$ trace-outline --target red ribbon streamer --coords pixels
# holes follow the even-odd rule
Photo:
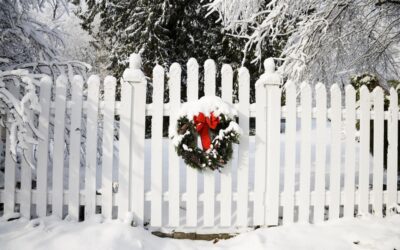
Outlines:
[[[196,129],[200,135],[201,139],[202,146],[205,151],[209,149],[211,144],[211,139],[209,133],[209,129],[215,129],[219,123],[220,122],[219,118],[214,116],[213,112],[210,113],[210,117],[206,117],[201,111],[198,115],[193,118],[196,128]]]

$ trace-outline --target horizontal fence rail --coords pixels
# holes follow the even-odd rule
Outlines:
[[[250,103],[249,106],[249,114],[251,118],[255,118],[257,116],[256,111],[256,103]],[[162,112],[164,116],[170,116],[171,110],[170,103],[164,103]],[[154,112],[153,109],[153,104],[145,104],[145,116],[152,116]],[[121,111],[120,112],[121,102],[116,100],[115,105],[115,115],[120,115]],[[287,107],[282,105],[281,112],[281,117],[286,119],[287,115]],[[103,101],[99,101],[99,112],[104,113],[105,105]],[[384,120],[392,119],[390,111],[384,111]],[[317,108],[313,106],[312,111],[312,118],[317,118]],[[301,117],[302,110],[299,106],[294,110],[296,110],[297,117]],[[360,110],[356,110],[356,119],[360,119],[361,115]],[[327,118],[330,119],[331,117],[331,111],[329,107],[327,110]],[[88,103],[85,100],[83,103],[83,110],[86,111]],[[375,113],[372,109],[370,112],[370,119],[374,119]],[[237,109],[241,103],[240,102],[231,104]],[[67,109],[71,109],[72,102],[67,102]],[[54,111],[54,102],[51,108]],[[347,113],[343,109],[343,114]],[[398,121],[400,118],[398,115]]]
[[[382,216],[389,213],[400,200],[398,180],[398,128],[399,116],[397,92],[392,88],[388,94],[378,87],[371,93],[364,85],[358,92],[350,85],[341,90],[337,84],[327,89],[321,82],[314,87],[307,83],[298,84],[288,81],[282,89],[281,79],[272,60],[268,59],[265,64],[265,72],[255,84],[256,102],[250,103],[250,76],[247,68],[239,68],[237,80],[230,65],[223,65],[221,72],[221,84],[217,85],[217,68],[213,60],[207,60],[204,65],[204,83],[199,82],[199,63],[193,58],[187,63],[186,94],[188,102],[199,99],[199,88],[204,84],[204,95],[213,96],[220,85],[221,99],[233,105],[238,112],[238,122],[243,131],[239,145],[235,146],[232,160],[219,172],[200,172],[185,165],[177,155],[171,140],[165,137],[166,117],[170,120],[175,119],[181,106],[182,66],[175,63],[168,70],[158,65],[154,68],[152,78],[152,103],[146,105],[147,81],[140,69],[139,56],[133,55],[121,81],[109,76],[102,80],[97,76],[90,76],[86,83],[80,75],[69,79],[61,75],[53,82],[47,78],[40,86],[39,95],[41,110],[36,127],[43,135],[36,147],[30,149],[36,166],[32,169],[23,160],[15,164],[10,154],[9,130],[5,130],[1,148],[5,155],[4,185],[0,187],[0,202],[3,206],[2,218],[11,217],[16,211],[26,218],[41,217],[51,214],[63,218],[67,215],[74,220],[84,220],[98,213],[108,219],[132,219],[136,225],[159,229],[198,231],[202,230],[239,231],[244,228],[306,222],[317,223],[327,220],[367,213]],[[238,91],[238,102],[232,103],[234,91]],[[169,94],[169,103],[164,102],[166,88]],[[121,87],[120,101],[116,101],[117,91]],[[145,118],[151,116],[151,123]],[[252,125],[249,118],[255,118]]]

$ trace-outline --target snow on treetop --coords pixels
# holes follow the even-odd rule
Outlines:
[[[186,116],[189,120],[193,120],[193,117],[201,112],[206,116],[209,116],[212,111],[215,116],[220,116],[218,115],[223,114],[228,118],[233,119],[237,115],[237,111],[235,110],[233,106],[225,102],[221,98],[214,96],[205,96],[196,101],[188,102],[183,104],[179,112],[179,117]]]

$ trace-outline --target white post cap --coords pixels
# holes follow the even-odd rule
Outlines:
[[[258,84],[269,85],[276,85],[280,86],[282,82],[282,78],[280,74],[275,70],[275,66],[274,59],[272,58],[267,58],[264,62],[264,67],[265,73],[261,75],[260,79],[258,83]]]
[[[130,55],[129,62],[129,68],[126,69],[123,74],[123,80],[130,83],[134,84],[141,83],[146,83],[146,79],[144,74],[142,70],[141,71],[142,61],[141,56],[138,54],[134,53]]]

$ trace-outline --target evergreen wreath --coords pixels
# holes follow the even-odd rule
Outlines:
[[[236,112],[231,106],[224,102],[218,97],[204,97],[193,103],[184,104],[183,111],[181,110],[179,118],[176,122],[175,131],[171,131],[173,135],[172,136],[177,154],[183,158],[185,163],[191,167],[200,170],[210,169],[219,171],[232,158],[233,148],[233,143],[238,144],[241,130],[235,120]],[[202,148],[198,147],[198,138],[200,137]]]

